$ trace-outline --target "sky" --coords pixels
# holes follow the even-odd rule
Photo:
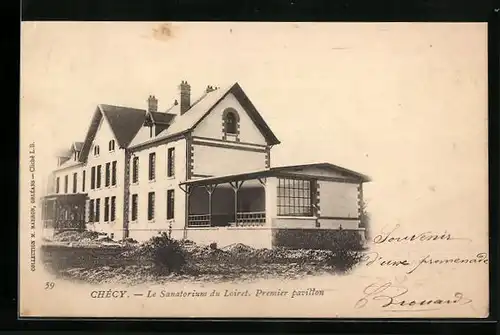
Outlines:
[[[365,197],[374,223],[378,228],[399,223],[406,226],[455,227],[465,233],[472,229],[483,237],[487,226],[487,24],[391,23],[142,23],[24,22],[22,28],[21,61],[21,153],[28,142],[35,141],[40,175],[55,165],[54,152],[68,147],[72,141],[83,141],[97,104],[102,103],[146,108],[148,95],[153,94],[159,99],[159,109],[166,109],[178,96],[177,85],[184,79],[191,84],[193,96],[200,95],[207,85],[225,87],[238,82],[282,143],[272,149],[272,166],[318,162],[329,162],[372,176],[373,182],[365,185]]]

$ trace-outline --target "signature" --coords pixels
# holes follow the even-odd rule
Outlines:
[[[471,299],[465,297],[463,293],[457,292],[451,297],[441,298],[443,297],[434,297],[422,299],[412,299],[405,296],[409,291],[407,288],[399,283],[387,282],[385,283],[373,283],[366,287],[363,292],[364,296],[356,302],[355,307],[359,309],[365,307],[370,301],[380,303],[380,307],[388,311],[392,311],[396,312],[403,311],[414,312],[436,310],[440,309],[444,306],[451,305],[465,305],[471,303]]]
[[[444,232],[438,233],[431,231],[427,231],[416,234],[401,236],[396,236],[395,233],[400,227],[400,224],[397,224],[392,230],[387,233],[382,233],[377,235],[372,239],[375,244],[389,243],[408,242],[422,242],[437,241],[460,240],[466,240],[470,241],[470,238],[460,238],[452,236],[452,234],[445,230]]]

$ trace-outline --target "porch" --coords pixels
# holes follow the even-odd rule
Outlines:
[[[50,195],[46,196],[41,199],[42,205],[42,222],[44,230],[56,232],[71,230],[81,231],[85,230],[85,202],[87,198],[87,194],[59,194],[55,195]]]
[[[329,164],[311,164],[305,165],[271,168],[253,172],[222,176],[196,178],[182,182],[178,185],[186,194],[184,238],[203,244],[215,242],[221,246],[237,243],[243,243],[256,247],[271,248],[277,246],[293,247],[300,244],[300,247],[314,248],[329,244],[340,231],[350,231],[354,234],[363,234],[363,228],[360,228],[359,205],[362,201],[362,183],[370,180],[367,176]],[[303,242],[290,244],[292,240]]]
[[[258,178],[256,179],[236,180],[223,183],[219,182],[186,185],[182,188],[187,194],[187,227],[194,228],[223,227],[261,227],[266,225],[266,178]]]

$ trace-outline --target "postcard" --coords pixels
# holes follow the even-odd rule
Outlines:
[[[90,22],[22,22],[21,41],[19,256],[19,317],[144,317],[167,318],[187,317],[430,318],[485,318],[489,315],[487,100],[487,25],[482,23],[438,23]]]

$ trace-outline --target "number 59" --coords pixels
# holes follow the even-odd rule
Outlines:
[[[45,290],[51,290],[55,287],[55,283],[53,282],[46,282],[45,285]]]

